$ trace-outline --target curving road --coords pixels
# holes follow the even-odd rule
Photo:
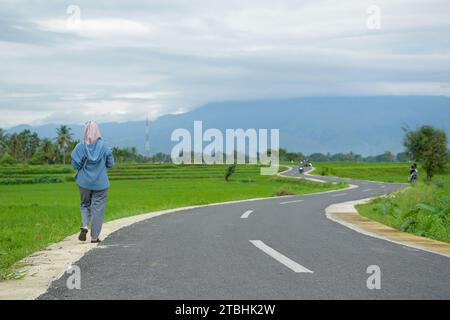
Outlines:
[[[400,189],[403,185],[351,180],[346,180],[359,188],[328,193],[281,198],[276,198],[194,209],[156,217],[120,230],[108,237],[101,245],[92,250],[77,263],[81,270],[81,290],[70,290],[66,288],[66,276],[54,282],[42,299],[289,299],[450,299],[450,258],[422,251],[363,235],[327,219],[324,213],[326,207],[334,203],[356,200],[384,194]],[[366,272],[369,265],[378,265],[381,270],[381,290],[368,290],[366,283],[369,276]],[[287,176],[299,176],[297,167],[293,167]],[[322,180],[338,181],[343,179],[326,177]]]

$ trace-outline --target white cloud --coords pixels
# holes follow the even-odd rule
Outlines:
[[[149,36],[152,32],[151,27],[139,22],[126,19],[115,18],[107,19],[80,19],[79,28],[71,27],[71,23],[67,19],[52,19],[35,21],[35,23],[39,29],[46,31],[61,33],[73,33],[83,37],[94,38],[104,38],[119,37],[123,36],[128,37],[138,37]]]
[[[152,100],[169,96],[172,96],[176,93],[168,92],[132,92],[130,93],[125,93],[114,95],[113,94],[113,98],[120,99],[129,99],[148,100]]]
[[[5,128],[11,127],[11,124],[15,125],[22,124],[40,124],[39,119],[45,118],[49,115],[49,111],[42,111],[18,110],[10,107],[8,108],[2,108],[0,105],[0,127]]]
[[[11,125],[33,121],[85,121],[85,117],[98,116],[106,120],[121,121],[143,118],[149,113],[153,119],[163,114],[180,112],[208,102],[221,100],[322,95],[449,95],[450,71],[450,3],[446,0],[379,0],[375,3],[381,8],[382,30],[368,30],[366,26],[366,8],[374,2],[366,0],[337,1],[333,0],[249,0],[185,1],[181,0],[127,1],[126,5],[115,0],[77,1],[81,11],[81,26],[80,30],[67,28],[68,15],[64,6],[56,6],[50,1],[16,3],[6,0],[0,4],[8,23],[0,22],[0,47],[0,118]],[[20,110],[31,110],[32,117]],[[12,117],[15,109],[21,117]]]

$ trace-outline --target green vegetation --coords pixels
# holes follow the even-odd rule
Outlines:
[[[230,165],[229,165],[226,170],[225,175],[225,180],[228,181],[229,181],[230,178],[235,171],[236,167],[236,165],[234,164]]]
[[[64,165],[70,163],[70,156],[72,151],[79,141],[74,139],[70,127],[63,125],[56,130],[54,139],[41,138],[35,133],[33,133],[29,130],[24,130],[19,133],[8,134],[4,129],[0,128],[0,165],[5,166],[13,166],[19,163],[22,164],[39,165],[60,164]],[[113,147],[112,150],[114,156],[118,164],[134,162],[144,163],[153,162],[171,162],[170,154],[158,153],[151,157],[147,157],[139,154],[137,148],[133,147],[129,148],[123,148]]]
[[[448,140],[445,131],[434,128],[431,126],[422,126],[415,131],[407,130],[404,142],[407,151],[411,156],[411,158],[417,161],[421,161],[422,165],[426,172],[428,180],[431,180],[435,174],[443,171],[449,159],[449,154],[447,148]]]
[[[426,182],[420,182],[403,191],[392,194],[387,197],[375,199],[372,203],[358,207],[358,211],[364,216],[392,227],[403,231],[445,242],[450,243],[450,171],[445,175],[439,176],[434,183]]]
[[[289,152],[288,150],[281,148],[279,148],[278,155],[279,153],[279,158],[280,162],[290,163],[292,161],[297,163],[301,160],[305,158],[305,156],[300,152]]]
[[[135,165],[119,165],[110,171],[111,187],[106,215],[106,221],[147,212],[192,205],[198,205],[226,201],[290,194],[301,194],[324,191],[345,187],[345,184],[334,185],[316,183],[302,180],[260,175],[260,166],[236,165],[235,172],[227,183],[224,179],[224,173],[227,169],[227,165],[214,165],[133,164]],[[53,184],[0,185],[0,279],[13,278],[18,275],[11,271],[14,264],[22,258],[50,244],[61,240],[67,236],[78,231],[80,221],[78,189],[72,178],[73,172],[69,167],[59,166],[17,166],[0,168],[0,179],[34,179],[44,176],[62,179],[63,183]]]
[[[399,153],[395,155],[390,151],[385,151],[384,153],[379,155],[363,157],[362,155],[351,152],[347,153],[341,153],[331,154],[313,153],[307,157],[310,161],[314,163],[321,162],[370,162],[368,163],[377,162],[402,162],[409,161],[410,159],[408,154],[404,152]]]
[[[71,129],[65,125],[62,125],[58,128],[57,129],[56,146],[62,158],[62,162],[64,166],[65,165],[68,158],[70,158],[70,154],[78,142],[73,140],[73,134],[71,133]],[[44,147],[49,141],[45,141],[45,143],[41,144],[41,148],[45,153]]]
[[[0,165],[13,165],[18,163],[35,165],[46,164],[61,164],[68,163],[70,157],[70,153],[78,142],[73,139],[73,135],[69,127],[62,125],[56,130],[54,139],[41,138],[29,130],[25,130],[19,133],[9,134],[0,127]],[[380,155],[364,157],[353,152],[345,153],[330,154],[314,153],[308,156],[300,152],[294,152],[281,148],[279,150],[279,158],[281,163],[296,163],[306,158],[314,163],[319,162],[336,162],[340,161],[363,162],[392,162],[396,161],[401,162],[409,161],[411,156],[406,152],[402,152],[395,155],[391,152],[387,151]],[[112,151],[117,163],[121,164],[128,163],[171,163],[171,156],[160,152],[150,157],[141,155],[135,147],[121,148],[112,145]]]
[[[368,163],[346,162],[319,162],[313,164],[316,170],[311,174],[319,175],[345,177],[343,178],[351,178],[365,180],[370,180],[384,182],[390,182],[407,183],[408,181],[410,163],[400,163],[396,162],[382,163]]]
[[[24,130],[19,133],[7,134],[6,131],[0,128],[0,165],[14,165],[18,163],[26,164],[65,164],[70,158],[70,153],[78,142],[72,138],[71,129],[63,125],[56,130],[56,137],[52,140],[46,138],[42,139],[35,133],[33,133],[29,130]]]
[[[419,182],[407,189],[390,195],[386,197],[379,198],[366,205],[358,206],[359,212],[364,216],[400,230],[422,236],[450,243],[450,167],[448,164],[444,172],[435,176],[431,183],[422,177]],[[409,172],[410,163],[358,163],[339,162],[335,163],[315,163],[316,174],[321,174],[367,180],[390,182],[406,182]]]

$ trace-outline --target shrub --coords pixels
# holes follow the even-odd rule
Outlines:
[[[5,154],[0,161],[0,165],[13,165],[18,163],[13,157],[8,154]]]
[[[325,176],[336,175],[335,169],[334,171],[332,168],[326,167],[322,167],[320,173],[321,176]]]
[[[58,177],[42,176],[43,177],[38,177],[33,179],[33,183],[37,184],[44,183],[62,183],[63,181],[62,179]]]
[[[445,186],[444,182],[441,180],[434,180],[433,182],[438,188],[443,189]]]
[[[236,164],[232,164],[234,165],[229,165],[226,170],[225,175],[225,180],[228,181],[229,181],[229,179],[234,172],[235,172]]]
[[[413,233],[419,236],[423,236],[442,241],[450,242],[450,198],[447,191],[434,183],[428,183],[420,182],[409,188],[386,197],[376,199],[370,204],[366,206],[362,206],[362,213],[367,216],[405,232]]]
[[[277,189],[275,193],[277,197],[278,196],[284,196],[288,195],[292,195],[296,194],[292,192],[292,191],[285,187],[281,187]]]
[[[41,176],[43,177],[38,177],[31,179],[1,179],[0,181],[0,185],[11,185],[30,184],[41,184],[58,183],[62,183],[63,181],[61,178],[57,177]]]

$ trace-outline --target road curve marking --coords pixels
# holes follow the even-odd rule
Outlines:
[[[290,269],[297,273],[314,273],[314,272],[308,269],[292,260],[275,250],[263,243],[262,241],[258,240],[250,240],[250,242],[265,253],[273,258]]]
[[[282,202],[279,204],[284,204],[299,203],[305,201],[303,200],[294,200],[292,201],[288,201]]]
[[[253,210],[249,210],[245,212],[240,218],[245,219],[247,219],[250,214],[253,213]]]

